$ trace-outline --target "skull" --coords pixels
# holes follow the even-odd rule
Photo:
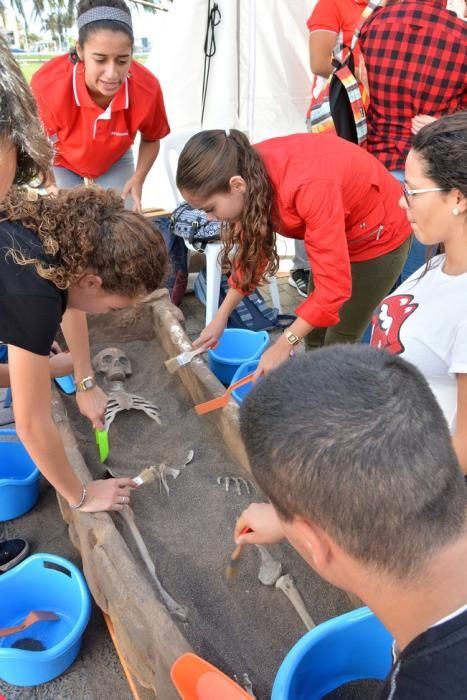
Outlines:
[[[96,371],[104,374],[108,381],[124,381],[127,376],[131,376],[132,372],[131,362],[125,353],[121,350],[117,348],[105,348],[96,355],[93,359],[93,365]]]

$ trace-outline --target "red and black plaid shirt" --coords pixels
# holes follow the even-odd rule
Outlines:
[[[360,43],[366,66],[370,91],[370,106],[368,110],[368,149],[390,170],[403,169],[411,140],[411,119],[418,114],[426,114],[436,117],[467,108],[467,24],[453,13],[445,9],[445,0],[407,0],[403,3],[381,8],[373,13],[362,28]]]

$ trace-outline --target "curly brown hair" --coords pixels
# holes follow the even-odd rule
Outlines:
[[[177,185],[179,189],[207,198],[217,193],[230,191],[230,179],[239,174],[246,182],[245,202],[239,223],[230,223],[223,227],[222,239],[224,243],[222,258],[222,269],[230,274],[237,287],[246,293],[277,271],[279,263],[273,224],[275,204],[273,188],[262,159],[242,132],[231,128],[228,135],[224,130],[207,130],[194,135],[186,144],[180,155],[177,172]]]
[[[36,104],[28,85],[18,65],[14,59],[4,38],[0,36],[0,142],[9,138],[17,150],[17,163],[15,179],[16,184],[25,184],[37,177],[43,180],[51,164],[53,152],[38,117]]]
[[[18,264],[32,264],[40,276],[51,281],[57,288],[66,289],[89,269],[102,278],[103,290],[132,298],[150,293],[161,286],[167,269],[167,250],[161,234],[148,219],[125,208],[121,196],[114,191],[96,187],[82,187],[60,191],[57,196],[39,197],[32,201],[25,192],[15,188],[11,190],[2,207],[10,221],[18,221],[36,233],[41,241],[44,253],[52,258],[50,264],[38,259],[26,259],[20,251],[11,248],[10,254]]]

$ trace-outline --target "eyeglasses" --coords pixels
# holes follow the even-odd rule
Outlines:
[[[428,193],[428,192],[447,191],[443,188],[438,187],[436,188],[432,188],[416,189],[412,190],[408,188],[404,182],[403,187],[403,192],[406,202],[409,207],[411,206],[411,200],[410,198],[417,194]]]

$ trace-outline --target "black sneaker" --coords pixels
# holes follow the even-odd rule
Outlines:
[[[18,564],[29,554],[29,546],[26,540],[19,538],[17,539],[13,539],[0,541],[0,574],[4,573]]]
[[[308,288],[310,276],[310,271],[302,269],[291,270],[288,280],[289,285],[295,288],[301,296],[306,297],[308,296]]]

